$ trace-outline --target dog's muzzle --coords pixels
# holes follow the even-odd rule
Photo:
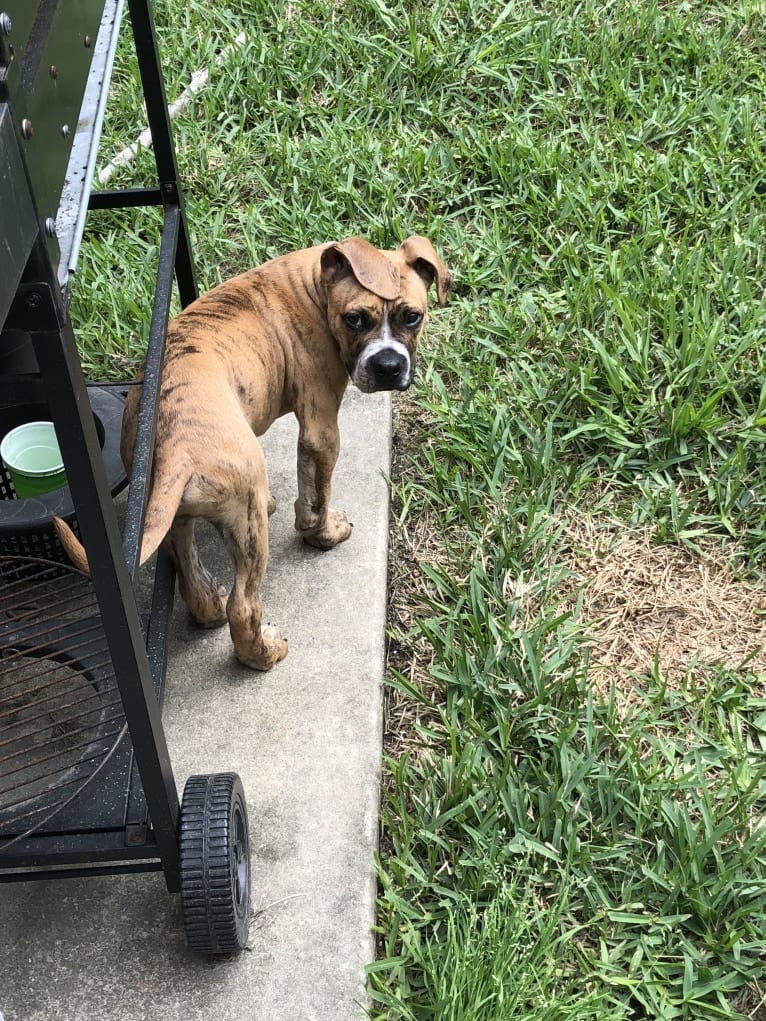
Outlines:
[[[406,390],[410,385],[412,377],[412,364],[410,354],[406,346],[398,341],[389,340],[370,344],[361,354],[352,375],[352,381],[362,392],[371,392],[385,390]]]

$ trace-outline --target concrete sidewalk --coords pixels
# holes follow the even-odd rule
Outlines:
[[[349,389],[341,415],[342,452],[334,482],[334,505],[347,511],[356,528],[349,542],[325,554],[302,545],[293,528],[296,424],[292,416],[277,422],[265,440],[271,487],[279,504],[270,524],[271,552],[264,593],[265,616],[289,637],[290,655],[267,674],[254,673],[234,661],[227,629],[207,632],[192,627],[179,600],[175,610],[164,720],[179,792],[189,774],[234,770],[241,775],[248,801],[252,846],[254,920],[248,950],[235,958],[199,958],[186,950],[177,898],[168,894],[161,873],[0,886],[0,1012],[6,1021],[159,1021],[249,1019],[256,1021],[359,1021],[365,1016],[365,966],[373,957],[374,872],[381,745],[381,703],[386,605],[388,494],[382,472],[389,470],[390,402],[388,395],[365,396]],[[228,580],[228,561],[213,530],[201,529],[202,558]]]

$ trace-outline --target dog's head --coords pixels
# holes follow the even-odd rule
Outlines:
[[[438,301],[444,305],[451,280],[449,272],[427,238],[412,235],[395,251],[381,251],[358,237],[325,247],[321,255],[321,270],[327,296],[327,312],[330,329],[339,346],[341,358],[353,383],[364,392],[407,389],[412,380],[417,345],[427,319],[427,292],[432,283],[436,283]]]

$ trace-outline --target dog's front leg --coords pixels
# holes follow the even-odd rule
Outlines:
[[[297,473],[298,477],[298,498],[295,503],[295,526],[307,543],[321,549],[330,549],[349,537],[353,527],[344,512],[332,510],[329,506],[332,474],[338,457],[340,443],[337,422],[323,422],[320,428],[309,428],[301,424],[298,446]]]

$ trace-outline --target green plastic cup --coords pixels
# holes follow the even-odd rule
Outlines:
[[[53,422],[30,422],[16,427],[5,436],[0,444],[0,454],[12,481],[18,498],[27,498],[37,496],[65,486],[67,480]]]

